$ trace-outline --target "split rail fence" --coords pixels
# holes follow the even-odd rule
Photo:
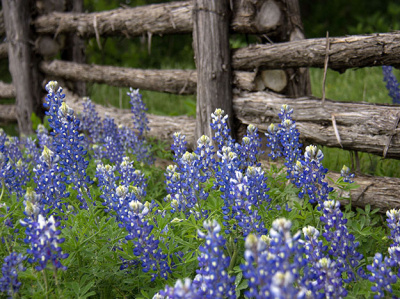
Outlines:
[[[210,114],[218,107],[235,116],[236,122],[230,124],[236,137],[240,138],[248,124],[253,123],[263,134],[271,122],[278,122],[277,114],[282,104],[289,104],[295,109],[294,116],[301,134],[301,139],[305,142],[371,153],[389,158],[400,159],[400,138],[398,125],[400,118],[400,106],[354,103],[344,103],[312,97],[307,67],[329,68],[342,72],[350,68],[389,65],[400,66],[400,32],[328,38],[304,39],[303,30],[297,0],[203,0],[181,1],[92,13],[82,13],[80,0],[69,0],[78,4],[68,12],[46,11],[33,18],[29,5],[36,5],[35,1],[13,0],[3,0],[3,15],[0,19],[0,35],[7,36],[7,42],[0,44],[0,59],[9,59],[9,67],[14,84],[0,83],[0,98],[16,97],[16,105],[0,105],[0,122],[18,121],[20,133],[31,133],[30,114],[34,112],[40,115],[43,96],[42,82],[46,79],[58,78],[76,82],[93,82],[122,87],[130,87],[177,94],[197,94],[197,120],[186,116],[174,117],[148,115],[150,122],[150,136],[170,141],[174,132],[181,131],[186,135],[190,144],[194,145],[197,137],[203,134],[212,135],[209,128]],[[84,39],[95,37],[100,44],[100,37],[111,36],[124,36],[128,38],[168,34],[193,34],[196,70],[149,70],[85,64],[83,55],[73,54],[72,61],[43,59],[57,35],[66,35],[74,38],[77,45]],[[362,207],[368,204],[385,209],[400,207],[400,179],[357,175],[356,182],[360,187],[349,194],[354,205]],[[253,34],[269,41],[273,39],[275,43],[258,44],[238,49],[229,49],[229,33]],[[115,116],[117,122],[129,123],[129,112],[119,109],[97,105],[97,109]],[[81,98],[67,90],[67,101],[77,111],[82,110]],[[337,178],[338,174],[330,173],[331,178]]]

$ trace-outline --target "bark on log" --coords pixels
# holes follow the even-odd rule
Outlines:
[[[114,86],[123,87],[130,87],[149,90],[179,94],[196,94],[197,74],[196,70],[147,70],[108,66],[80,64],[76,63],[57,60],[49,62],[44,61],[40,65],[40,69],[48,76],[60,77],[69,80],[102,83]],[[238,89],[252,91],[258,90],[255,84],[255,73],[238,71],[233,73],[233,78],[234,84]]]
[[[131,37],[139,36],[149,33],[162,35],[167,34],[172,34],[191,33],[193,28],[192,13],[193,6],[191,1],[179,1],[175,2],[142,6],[126,9],[119,9],[102,12],[88,13],[53,13],[39,17],[34,21],[34,25],[38,33],[54,34],[67,33],[77,33],[83,37],[92,37],[96,35],[105,36],[112,36],[121,35]],[[241,5],[242,0],[234,0],[233,2],[236,9],[233,15],[231,26],[232,31],[240,33],[268,33],[276,29],[279,24],[278,22],[264,22],[264,19],[259,16],[261,13],[258,8],[263,4],[263,0],[247,1],[246,5]]]
[[[13,84],[5,83],[1,81],[0,82],[0,99],[3,98],[15,98],[16,94],[15,88]]]
[[[332,147],[340,147],[340,143],[344,149],[360,151],[381,155],[390,141],[386,157],[400,159],[400,129],[392,129],[400,114],[400,106],[337,102],[326,100],[324,105],[320,100],[312,97],[304,97],[292,99],[270,92],[264,92],[250,93],[244,92],[234,96],[233,105],[235,116],[244,124],[254,124],[264,133],[272,122],[280,122],[277,116],[283,103],[288,104],[294,109],[293,117],[300,132],[300,136],[305,142],[324,145]],[[337,137],[332,123],[335,123],[341,143]]]
[[[5,123],[16,122],[17,120],[17,106],[13,104],[3,105],[5,104],[1,105],[0,106],[0,123]]]
[[[232,57],[232,67],[236,70],[275,69],[305,67],[314,67],[323,68],[326,54],[326,38],[316,38],[282,43],[278,44],[256,45],[234,50]],[[391,33],[382,33],[367,35],[360,35],[344,37],[330,38],[329,63],[329,68],[342,72],[349,68],[353,68],[386,65],[400,65],[400,31]]]
[[[5,27],[3,14],[3,10],[1,10],[0,13],[0,36],[5,36]]]
[[[86,63],[85,47],[85,43],[84,39],[80,37],[75,33],[70,33],[66,34],[65,47],[62,52],[61,57],[63,60],[72,61],[76,63]],[[83,13],[83,0],[68,0],[66,3],[66,10],[79,13]],[[82,81],[76,81],[72,82],[68,82],[72,85],[72,91],[80,96],[86,96],[86,83]]]
[[[8,42],[9,64],[9,69],[13,79],[14,86],[16,86],[16,93],[17,113],[19,133],[27,135],[33,133],[30,120],[32,112],[35,112],[39,117],[42,116],[41,109],[41,89],[39,75],[36,63],[36,58],[32,52],[32,48],[29,42],[32,38],[30,30],[31,8],[34,3],[32,1],[20,0],[2,0],[2,5],[4,12],[4,19]]]
[[[198,139],[203,135],[211,136],[211,115],[217,107],[223,109],[227,114],[232,115],[232,92],[230,54],[229,37],[229,19],[228,0],[217,0],[213,1],[205,0],[194,0],[193,15],[193,38],[195,57],[197,72],[197,79],[196,135]],[[233,123],[232,118],[228,120],[229,128],[232,128]]]
[[[68,80],[82,81],[100,83],[105,83],[109,85],[121,87],[132,87],[141,89],[180,94],[194,94],[196,91],[196,70],[151,70],[135,69],[119,67],[80,64],[69,62],[55,60],[51,62],[42,62],[40,66],[41,71],[45,73],[48,77],[50,76],[61,77]]]
[[[281,32],[282,32],[280,41],[291,41],[304,40],[305,38],[303,25],[300,13],[299,0],[278,0],[282,4],[285,17],[282,23]],[[291,68],[286,70],[288,81],[288,85],[284,93],[285,94],[291,97],[297,97],[311,95],[311,85],[309,72],[307,68]]]

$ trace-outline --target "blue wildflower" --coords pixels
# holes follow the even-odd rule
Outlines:
[[[130,97],[131,111],[133,114],[133,118],[132,116],[134,128],[139,132],[138,136],[141,137],[144,135],[144,132],[149,130],[148,124],[148,120],[145,112],[148,110],[145,105],[142,99],[142,95],[139,93],[139,89],[133,90],[135,89],[130,88],[130,92],[126,93]]]
[[[393,67],[391,66],[382,66],[383,75],[384,77],[383,79],[386,83],[386,87],[389,93],[390,98],[391,97],[394,104],[400,104],[400,91],[399,84],[394,74],[393,73]]]
[[[350,168],[345,165],[344,164],[341,170],[341,177],[343,177],[343,181],[348,183],[352,183],[355,181],[351,180],[355,177],[354,173],[350,173]]]
[[[0,279],[0,292],[6,292],[10,297],[14,297],[15,294],[18,293],[21,284],[18,280],[18,272],[27,270],[23,266],[22,262],[27,258],[24,255],[13,252],[5,258],[1,269],[2,273],[2,277]]]
[[[30,256],[27,261],[32,264],[39,264],[35,267],[37,271],[44,270],[47,266],[48,262],[50,261],[55,269],[60,269],[65,270],[68,268],[61,264],[60,259],[65,259],[70,255],[63,252],[59,244],[63,243],[65,239],[59,237],[61,231],[57,230],[57,228],[60,224],[60,222],[56,222],[53,216],[51,216],[47,219],[40,214],[39,213],[37,221],[28,221],[30,222],[20,221],[23,226],[26,226],[26,237],[23,241],[27,244],[30,244],[30,249],[27,249],[27,252]]]

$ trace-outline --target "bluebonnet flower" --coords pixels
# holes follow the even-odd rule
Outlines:
[[[54,149],[59,157],[58,163],[60,167],[57,171],[63,172],[66,178],[66,183],[73,183],[73,188],[78,191],[78,198],[81,202],[83,208],[87,207],[87,203],[82,193],[84,189],[90,198],[88,186],[90,179],[86,174],[86,170],[89,162],[85,160],[86,152],[83,147],[83,142],[84,136],[79,133],[80,121],[75,117],[74,112],[63,100],[65,96],[62,92],[62,88],[58,86],[58,82],[50,81],[46,86],[47,93],[45,106],[50,110],[45,112],[49,117],[49,121],[50,127],[54,130],[50,133],[53,137],[53,143]]]
[[[17,200],[18,200],[23,196],[24,192],[23,188],[24,188],[27,183],[31,178],[27,163],[23,160],[21,159],[17,161],[17,162],[14,166],[14,173],[12,186],[13,192],[15,192],[17,196]]]
[[[149,130],[148,124],[148,120],[145,112],[148,110],[142,100],[142,96],[139,92],[139,89],[133,90],[135,89],[130,88],[130,92],[126,93],[130,97],[131,111],[133,114],[133,118],[132,116],[134,127],[139,133],[139,137],[142,137],[144,134],[144,132]]]
[[[262,154],[261,147],[261,139],[258,134],[258,129],[254,125],[250,124],[247,128],[247,134],[243,137],[239,152],[240,152],[241,168],[245,169],[250,166],[260,166],[260,163],[258,163],[258,157]]]
[[[213,151],[214,147],[212,146],[211,141],[209,137],[205,135],[203,135],[198,139],[197,143],[197,147],[195,151],[195,152],[200,158],[201,163],[200,161],[201,167],[200,165],[198,166],[202,169],[200,170],[205,173],[208,179],[209,178],[210,178],[212,174],[212,166],[214,165],[215,161],[214,156],[215,152]]]
[[[355,242],[355,237],[349,233],[346,224],[348,219],[344,219],[343,214],[340,209],[340,202],[332,200],[328,200],[323,203],[323,214],[320,218],[324,224],[325,231],[323,235],[330,245],[328,253],[334,258],[336,258],[337,269],[342,273],[346,272],[348,278],[343,281],[348,282],[356,279],[356,274],[355,270],[359,265],[363,255],[356,251],[359,244],[359,242]],[[362,277],[366,276],[361,272],[359,272]]]
[[[187,147],[186,146],[187,143],[185,139],[186,136],[180,132],[175,132],[173,135],[173,142],[171,146],[171,149],[174,153],[174,159],[173,159],[175,163],[178,163],[181,158],[186,151]]]
[[[392,284],[396,283],[397,279],[396,274],[391,269],[397,266],[395,261],[389,257],[383,258],[382,253],[376,253],[373,260],[373,264],[366,267],[372,274],[367,278],[375,284],[371,287],[371,291],[375,292],[374,298],[386,298],[386,295],[393,292],[392,288]]]
[[[131,154],[135,155],[135,159],[138,161],[143,162],[150,164],[154,163],[154,158],[152,155],[150,150],[151,148],[150,144],[148,144],[145,138],[139,137],[137,133],[132,129],[122,125],[118,126],[118,131],[123,148],[126,154]]]
[[[169,195],[166,200],[173,200],[172,205],[173,209],[172,212],[179,211],[183,212],[187,215],[194,213],[196,218],[200,218],[202,216],[207,214],[207,211],[201,210],[202,202],[208,198],[208,192],[205,192],[203,185],[208,178],[206,173],[201,172],[201,158],[195,153],[186,152],[179,161],[178,165],[167,167],[166,177],[167,189]]]
[[[400,246],[400,210],[396,209],[392,209],[386,212],[387,218],[387,224],[390,230],[390,234],[389,238],[394,241],[393,242],[393,246]]]
[[[36,131],[39,145],[39,146],[43,151],[44,146],[48,147],[48,148],[52,149],[53,144],[52,146],[53,141],[52,140],[52,136],[50,136],[48,131],[44,125],[40,124],[39,124]]]
[[[285,157],[285,163],[290,179],[295,164],[299,157],[301,153],[299,139],[300,134],[296,126],[295,122],[291,117],[293,110],[289,105],[284,104],[281,108],[281,112],[279,114],[279,118],[281,119],[281,123],[276,127],[273,123],[269,126],[266,135],[268,141],[267,146],[271,147],[271,152],[269,155],[274,159],[281,156]]]
[[[389,95],[392,99],[394,104],[400,104],[400,91],[399,84],[394,74],[393,75],[393,70],[392,66],[382,66],[383,74],[384,78],[383,78],[386,83],[386,87],[389,93]]]
[[[334,261],[327,257],[325,252],[326,252],[328,246],[324,246],[322,241],[318,239],[320,234],[317,229],[311,226],[303,228],[304,239],[303,244],[305,251],[307,263],[304,270],[304,275],[302,279],[302,283],[307,291],[307,296],[314,298],[341,298],[346,296],[347,292],[343,286],[343,281]]]
[[[324,181],[325,175],[328,170],[322,166],[322,160],[324,156],[321,150],[319,150],[314,144],[306,147],[304,155],[304,160],[297,160],[291,177],[296,186],[300,189],[299,197],[302,198],[306,194],[308,195],[310,203],[319,203],[319,210],[322,206],[324,201],[328,199],[328,195],[333,189]]]
[[[199,266],[198,273],[192,282],[188,277],[182,283],[182,280],[178,280],[174,287],[167,286],[164,290],[160,291],[154,298],[167,298],[171,299],[190,298],[236,298],[234,283],[235,277],[230,277],[227,272],[230,262],[230,258],[224,254],[223,249],[226,241],[220,234],[221,227],[215,220],[213,221],[205,221],[203,225],[208,234],[198,231],[199,237],[205,239],[205,245],[200,247]]]
[[[132,240],[134,245],[133,253],[141,260],[142,269],[145,273],[150,272],[153,281],[158,276],[167,279],[168,275],[171,271],[167,257],[158,246],[159,242],[152,234],[153,227],[146,218],[146,217],[149,212],[149,203],[143,204],[137,200],[133,200],[129,202],[129,207],[124,214],[124,217],[120,217],[122,222],[119,226],[125,228],[128,233],[125,240]]]
[[[234,203],[230,206],[232,207],[224,206],[227,211],[231,207],[232,215],[230,218],[229,215],[224,216],[224,220],[228,220],[232,217],[237,220],[237,226],[241,228],[241,232],[245,238],[250,233],[254,233],[258,235],[263,235],[267,233],[264,223],[258,213],[258,209],[263,200],[268,197],[263,193],[267,191],[265,182],[261,179],[261,194],[255,193],[248,181],[248,177],[243,175],[240,171],[236,171],[236,176],[230,180],[230,191],[231,189],[230,197]],[[260,168],[249,167],[248,172],[251,173],[263,173]],[[229,224],[225,221],[223,225],[227,226]],[[235,223],[232,227],[236,227]],[[265,187],[263,189],[263,183]]]
[[[5,258],[1,269],[2,275],[0,279],[0,292],[6,292],[10,297],[14,297],[14,294],[18,293],[21,284],[18,280],[18,273],[27,270],[23,266],[23,262],[27,257],[15,252],[13,252]]]
[[[124,155],[124,148],[122,144],[121,139],[118,128],[114,121],[115,120],[107,115],[106,116],[103,121],[103,147],[102,158],[106,158],[110,160],[109,162],[118,164],[122,162],[122,159]]]
[[[39,196],[32,188],[28,187],[24,197],[24,201],[23,203],[25,207],[24,213],[28,218],[29,220],[36,221],[38,220],[38,215],[44,213],[44,205],[40,198],[40,194]]]
[[[97,143],[101,141],[101,130],[102,126],[101,124],[101,120],[96,110],[95,111],[95,106],[92,102],[90,98],[86,97],[83,100],[83,105],[84,109],[80,117],[81,119],[80,125],[80,129],[86,132],[88,136],[87,141],[93,144]]]
[[[213,140],[215,140],[218,147],[218,150],[221,151],[224,146],[229,147],[233,147],[234,145],[234,141],[230,135],[230,130],[228,127],[227,118],[228,120],[228,115],[224,116],[224,112],[223,110],[218,108],[215,112],[211,114],[211,118],[212,118],[210,126],[214,132],[214,135]]]
[[[61,264],[60,259],[64,259],[68,257],[69,253],[63,253],[61,247],[58,246],[66,240],[63,238],[59,238],[61,231],[57,230],[57,228],[60,224],[60,222],[56,222],[53,216],[51,216],[47,219],[39,213],[37,221],[28,221],[30,222],[20,221],[23,226],[26,226],[26,237],[23,241],[27,244],[30,244],[30,249],[27,249],[27,253],[32,257],[28,257],[28,262],[32,264],[39,264],[35,267],[38,272],[46,269],[49,260],[55,269],[60,269],[65,270],[68,268]]]
[[[29,137],[23,140],[23,144],[24,144],[26,159],[24,160],[28,163],[34,163],[39,160],[40,154],[39,148],[37,146],[35,140]]]
[[[62,211],[65,204],[61,202],[62,199],[67,197],[70,195],[66,190],[66,177],[61,176],[61,168],[58,163],[59,159],[60,159],[58,155],[49,149],[45,145],[37,165],[33,168],[34,176],[34,181],[36,184],[35,192],[40,196],[40,201],[43,208],[46,204],[50,208],[57,208]]]
[[[350,168],[345,165],[344,165],[341,170],[341,177],[343,177],[343,181],[349,183],[353,183],[354,181],[352,180],[354,177],[355,176],[354,173],[350,173]]]
[[[258,237],[252,234],[248,235],[245,242],[245,264],[241,265],[244,277],[249,280],[249,289],[245,291],[245,295],[250,298],[304,298],[305,294],[305,290],[294,287],[298,282],[300,278],[300,270],[307,262],[302,258],[304,250],[300,241],[300,232],[296,233],[293,237],[290,231],[292,225],[290,221],[283,218],[279,218],[274,221],[269,236],[265,236]]]

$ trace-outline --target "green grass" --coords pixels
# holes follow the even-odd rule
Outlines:
[[[194,95],[178,95],[142,90],[144,91],[140,91],[143,97],[142,98],[148,109],[148,113],[159,115],[167,115],[171,116],[180,115],[186,115],[195,116],[196,112],[196,101]],[[90,98],[96,103],[104,105],[110,105],[128,110],[130,107],[129,100],[131,99],[125,94],[130,90],[127,88],[122,88],[114,87],[102,84],[93,84],[89,86],[88,91]]]

